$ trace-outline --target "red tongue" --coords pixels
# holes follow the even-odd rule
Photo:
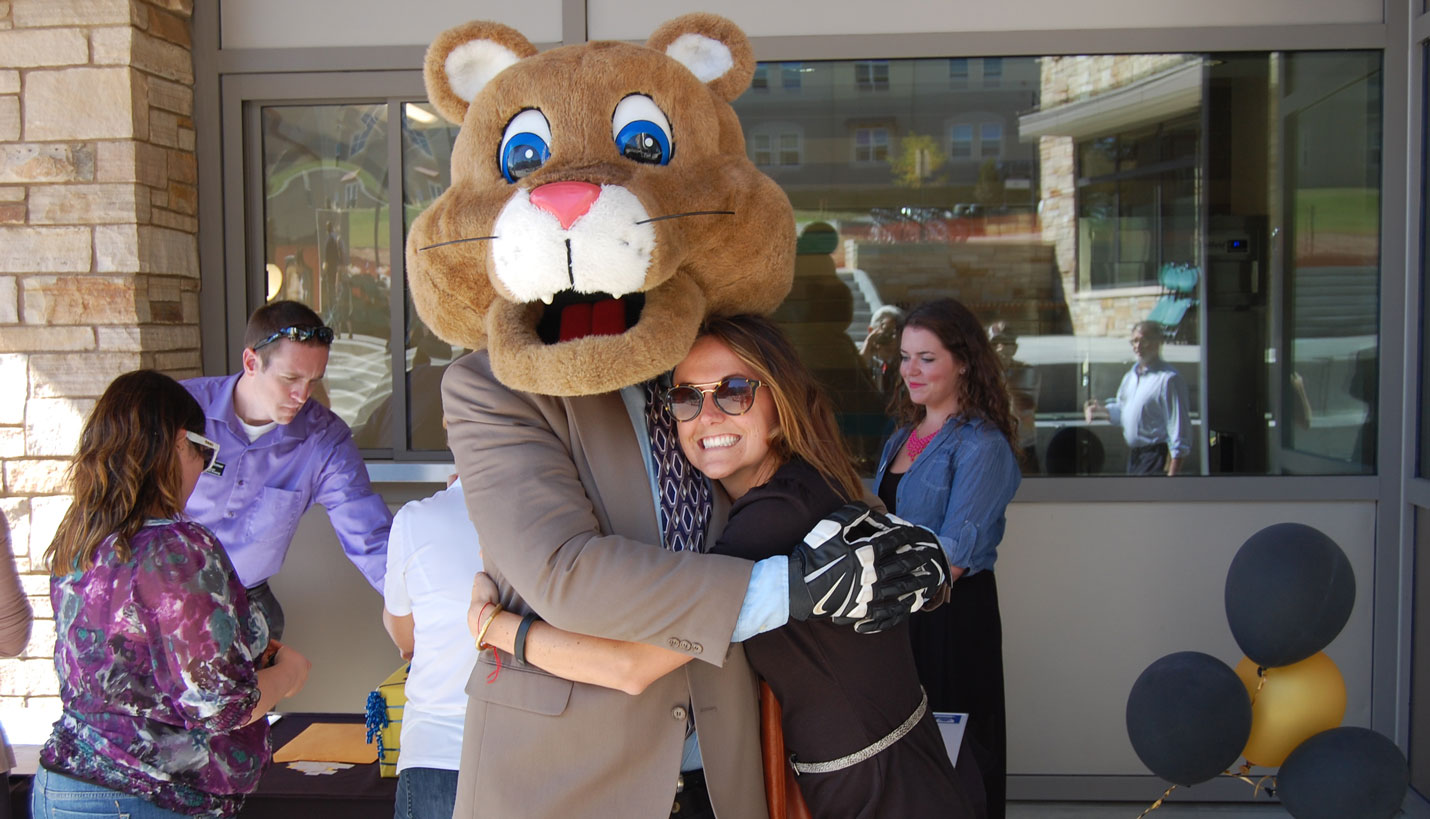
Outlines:
[[[563,309],[560,322],[559,341],[569,341],[592,335],[617,335],[626,331],[624,306],[619,299],[609,299],[594,303],[578,303],[569,305]]]

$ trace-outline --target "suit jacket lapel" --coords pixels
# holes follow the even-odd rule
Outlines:
[[[649,485],[649,466],[644,463],[631,418],[619,392],[569,398],[570,422],[574,433],[573,448],[579,448],[594,483],[586,488],[599,514],[603,511],[611,531],[660,546],[661,537],[657,514]]]

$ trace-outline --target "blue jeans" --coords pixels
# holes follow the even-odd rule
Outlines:
[[[395,819],[452,819],[459,771],[428,768],[412,767],[400,771],[395,803]]]
[[[184,815],[161,808],[142,798],[52,772],[40,766],[34,779],[31,803],[32,819],[89,819],[93,817],[109,817],[113,819],[185,819]]]

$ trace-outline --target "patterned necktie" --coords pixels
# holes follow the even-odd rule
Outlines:
[[[701,551],[712,507],[712,494],[708,483],[689,463],[680,450],[673,417],[669,413],[662,398],[659,381],[653,380],[646,383],[646,418],[663,522],[663,542],[666,548],[675,551]]]

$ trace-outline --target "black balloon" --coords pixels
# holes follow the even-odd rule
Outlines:
[[[1252,719],[1251,705],[1247,690],[1230,667],[1216,658],[1199,652],[1178,652],[1155,661],[1136,680],[1129,695],[1126,714],[1128,734],[1136,754],[1153,773],[1177,785],[1189,786],[1219,775],[1237,760],[1249,737]]]
[[[1277,775],[1277,793],[1288,813],[1297,819],[1381,819],[1395,815],[1401,806],[1409,785],[1409,771],[1406,759],[1397,746],[1382,734],[1360,727],[1340,727],[1316,734],[1299,745],[1282,764]]]
[[[1299,662],[1324,649],[1345,626],[1355,601],[1355,579],[1348,557],[1334,541],[1315,528],[1297,523],[1280,523],[1265,528],[1248,539],[1232,560],[1225,587],[1225,607],[1230,630],[1243,653],[1262,667],[1277,667]]]

